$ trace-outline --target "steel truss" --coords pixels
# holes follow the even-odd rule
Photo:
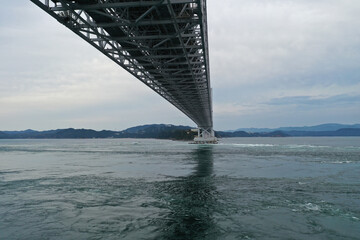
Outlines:
[[[152,89],[180,110],[196,123],[200,129],[204,129],[213,136],[212,105],[212,100],[210,83],[206,7],[206,0],[50,0],[30,0],[115,62]]]

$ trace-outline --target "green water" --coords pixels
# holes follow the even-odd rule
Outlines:
[[[360,239],[360,138],[244,138],[224,139],[217,145],[192,145],[187,143],[162,140],[117,139],[60,140],[0,140],[0,239]]]

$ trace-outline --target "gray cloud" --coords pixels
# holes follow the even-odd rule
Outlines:
[[[359,108],[360,76],[360,2],[356,0],[320,0],[316,1],[304,0],[300,1],[290,0],[230,0],[224,1],[208,0],[208,14],[211,78],[214,95],[214,121],[216,129],[228,129],[242,127],[276,127],[282,125],[308,125],[326,122],[357,122],[360,118]],[[3,129],[19,129],[30,128],[43,129],[63,127],[80,127],[102,129],[122,129],[133,125],[153,122],[157,123],[192,124],[183,114],[100,53],[38,8],[29,1],[9,1],[0,8],[0,50],[2,54],[0,60],[0,124]]]
[[[339,95],[328,97],[317,97],[315,98],[311,96],[295,96],[279,98],[276,98],[269,101],[268,104],[273,105],[298,105],[296,106],[305,105],[309,105],[313,107],[325,106],[328,105],[328,106],[348,104],[360,104],[360,95],[350,96],[352,95],[348,95],[342,94],[344,95]]]

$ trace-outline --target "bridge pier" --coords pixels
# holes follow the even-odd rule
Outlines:
[[[217,139],[215,136],[215,135],[214,131],[212,127],[198,127],[198,136],[194,138],[194,143],[197,144],[215,144],[217,143]]]

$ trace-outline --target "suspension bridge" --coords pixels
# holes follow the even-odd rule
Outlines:
[[[194,140],[199,143],[212,143],[216,142],[213,129],[212,92],[210,84],[208,38],[206,6],[206,0],[30,0],[76,34],[100,51],[168,101],[190,118],[198,127],[198,135]]]

